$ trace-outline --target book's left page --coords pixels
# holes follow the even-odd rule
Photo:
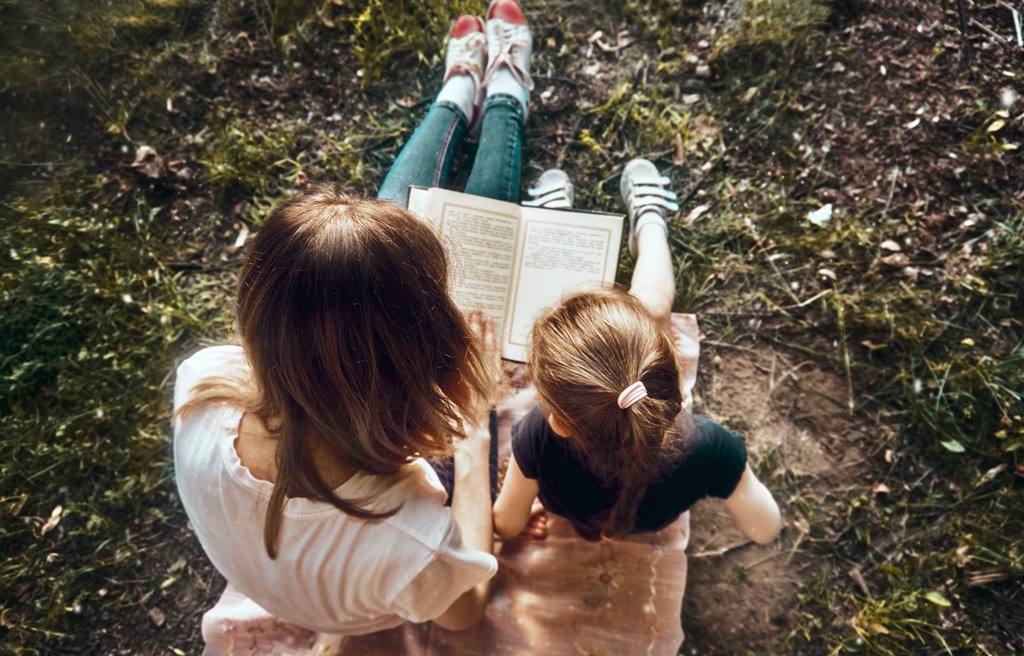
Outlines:
[[[448,251],[452,274],[452,294],[457,305],[464,311],[480,309],[494,321],[496,331],[503,336],[506,331],[505,321],[509,313],[508,295],[518,239],[520,205],[434,188],[413,187],[410,191],[408,210],[432,225]]]

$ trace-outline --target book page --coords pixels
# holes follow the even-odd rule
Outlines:
[[[447,248],[452,272],[452,295],[457,305],[463,310],[480,309],[494,321],[496,331],[504,338],[507,328],[505,321],[519,226],[519,205],[437,189],[413,188],[410,193],[409,210],[432,225]]]
[[[564,294],[614,282],[623,225],[623,216],[524,207],[521,222],[520,243],[513,269],[515,273],[512,284],[510,310],[503,348],[504,357],[525,362],[527,344],[532,324],[542,310],[557,303]]]

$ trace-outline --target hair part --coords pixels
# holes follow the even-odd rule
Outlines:
[[[236,310],[237,330],[251,370],[251,382],[224,379],[198,385],[182,413],[209,401],[233,404],[257,415],[279,441],[276,451],[277,481],[269,500],[263,540],[270,556],[275,558],[283,511],[287,497],[306,497],[326,502],[351,516],[375,520],[393,514],[398,508],[376,513],[365,507],[366,500],[356,502],[339,499],[320,474],[314,453],[318,450],[368,474],[391,474],[416,457],[446,457],[452,453],[451,439],[465,437],[461,418],[477,416],[477,410],[489,400],[489,369],[465,319],[450,297],[448,262],[442,243],[428,225],[392,202],[358,198],[323,186],[294,197],[273,211],[252,242],[239,279]]]
[[[610,538],[634,530],[637,509],[649,484],[666,471],[666,467],[677,460],[682,445],[676,422],[682,410],[682,396],[674,344],[641,301],[621,289],[608,288],[572,294],[540,316],[533,327],[529,363],[539,397],[571,433],[569,438],[590,471],[604,484],[618,488],[619,495],[599,533]],[[625,410],[618,407],[618,398],[623,389],[640,380],[649,394]]]

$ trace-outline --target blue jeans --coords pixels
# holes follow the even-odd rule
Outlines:
[[[450,180],[453,159],[468,130],[468,120],[454,104],[446,102],[435,102],[424,119],[395,160],[378,193],[378,198],[392,201],[406,207],[410,185],[446,188]],[[485,99],[480,140],[472,169],[464,193],[518,203],[521,171],[522,143],[524,115],[518,100],[508,95],[498,94]]]

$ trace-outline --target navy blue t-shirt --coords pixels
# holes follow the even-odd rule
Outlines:
[[[555,434],[538,406],[512,427],[512,451],[517,464],[525,476],[538,482],[540,500],[548,510],[569,519],[579,535],[595,540],[617,498],[617,490],[604,486],[586,466],[570,441]],[[708,419],[694,416],[693,431],[685,439],[678,463],[662,477],[649,485],[638,508],[635,532],[657,531],[670,524],[700,499],[707,497],[728,498],[735,489],[746,467],[747,453],[741,438]]]

